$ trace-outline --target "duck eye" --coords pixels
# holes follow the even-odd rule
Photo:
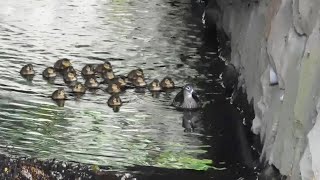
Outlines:
[[[188,90],[190,90],[190,87],[188,86],[185,88]]]

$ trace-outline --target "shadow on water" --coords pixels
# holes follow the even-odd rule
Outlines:
[[[0,150],[3,154],[23,156],[31,156],[44,159],[51,158],[107,166],[117,170],[126,169],[143,173],[140,179],[150,176],[154,179],[173,176],[188,179],[206,179],[210,177],[221,179],[237,179],[241,177],[246,179],[255,177],[255,153],[251,148],[251,136],[243,118],[251,118],[249,114],[243,113],[249,109],[239,109],[226,98],[226,91],[221,80],[221,75],[225,69],[225,62],[219,56],[225,48],[218,43],[215,28],[204,29],[201,20],[203,6],[191,1],[173,0],[92,2],[80,0],[67,2],[58,0],[38,2],[27,0],[35,4],[16,2],[12,3],[0,2],[0,37],[4,46],[0,53],[0,62],[5,66],[0,68],[1,73],[0,84],[1,93],[0,97],[0,132],[3,142]],[[139,93],[131,88],[120,95],[125,103],[120,109],[109,108],[105,102],[110,96],[101,90],[90,92],[74,99],[56,103],[47,98],[55,89],[64,83],[59,77],[53,82],[47,83],[40,77],[41,71],[61,57],[69,57],[76,69],[80,69],[86,63],[100,63],[108,59],[114,67],[116,74],[125,74],[135,67],[140,67],[144,70],[148,83],[154,78],[162,79],[166,74],[174,78],[178,87],[190,82],[196,85],[197,90],[207,105],[199,112],[178,112],[169,105],[178,91],[157,94],[146,91]],[[27,62],[34,63],[37,74],[30,82],[16,75],[22,65]],[[12,14],[17,8],[24,8],[30,15]],[[203,172],[176,169],[208,170]],[[6,145],[14,148],[7,150]]]

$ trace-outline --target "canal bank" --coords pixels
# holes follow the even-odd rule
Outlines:
[[[271,1],[265,0],[232,0],[228,1],[218,0],[207,0],[205,19],[209,26],[217,25],[217,29],[224,31],[231,40],[230,45],[232,50],[231,55],[226,60],[234,65],[240,75],[238,79],[238,88],[248,93],[247,101],[253,104],[255,115],[252,124],[252,132],[259,136],[263,146],[260,160],[274,166],[284,175],[291,179],[319,179],[320,162],[318,141],[319,137],[319,81],[320,75],[319,70],[319,27],[320,23],[319,14],[320,3],[316,0],[275,0]]]

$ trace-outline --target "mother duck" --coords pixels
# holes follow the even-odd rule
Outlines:
[[[200,99],[196,93],[192,85],[190,84],[188,84],[183,87],[183,88],[176,96],[173,101],[172,105],[179,109],[192,110],[198,109],[202,107]]]

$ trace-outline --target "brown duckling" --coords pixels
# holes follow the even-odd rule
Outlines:
[[[42,74],[44,78],[49,79],[54,78],[58,75],[57,74],[54,68],[52,67],[47,67],[43,72]]]
[[[126,80],[124,76],[119,76],[115,77],[113,80],[112,78],[112,82],[119,84],[121,88],[124,88],[127,84]]]
[[[81,75],[87,76],[91,76],[95,74],[94,66],[90,64],[88,64],[84,66],[81,72],[83,74]]]
[[[171,89],[175,87],[174,81],[169,77],[164,77],[162,81],[160,83],[161,88],[164,89]]]
[[[116,93],[120,93],[121,91],[121,87],[118,83],[114,82],[110,82],[112,83],[109,83],[107,90],[108,93],[112,94]]]
[[[115,78],[115,76],[112,70],[106,70],[105,72],[104,70],[102,76],[104,80],[108,83]]]
[[[91,77],[89,78],[85,81],[85,85],[86,87],[91,89],[95,89],[99,87],[99,84],[95,77]]]
[[[110,107],[119,106],[123,105],[122,104],[122,101],[119,96],[118,94],[115,94],[111,96],[108,100],[108,102],[107,102]]]
[[[76,74],[72,73],[73,72],[68,72],[64,74],[63,78],[66,83],[68,83],[77,81],[77,77]]]
[[[129,75],[127,76],[129,81],[132,81],[138,77],[144,77],[144,74],[142,69],[138,68],[138,69],[133,70],[127,74]]]
[[[155,79],[150,83],[148,89],[149,87],[149,90],[154,92],[157,91],[161,91],[162,89],[160,85],[160,83],[158,79]]]
[[[59,89],[53,92],[51,98],[54,100],[63,100],[67,99],[66,93],[65,92],[63,88],[59,88]]]
[[[33,65],[32,64],[28,64],[24,66],[23,66],[21,70],[20,69],[20,74],[23,76],[30,76],[35,75],[35,70],[34,72]]]
[[[104,62],[103,64],[99,64],[95,69],[95,73],[98,74],[103,74],[104,71],[107,71],[112,70],[112,67],[110,62],[108,61]]]
[[[76,85],[72,87],[72,92],[75,93],[85,93],[86,89],[86,88],[82,83],[78,82],[75,84]]]
[[[143,77],[139,76],[137,78],[133,80],[133,85],[136,87],[140,87],[141,88],[146,87],[147,84],[146,83]]]
[[[69,67],[70,65],[71,67],[71,61],[69,59],[65,58],[64,58],[62,59],[61,59],[57,61],[56,62],[54,65],[54,69],[58,70],[56,71],[61,71]]]

